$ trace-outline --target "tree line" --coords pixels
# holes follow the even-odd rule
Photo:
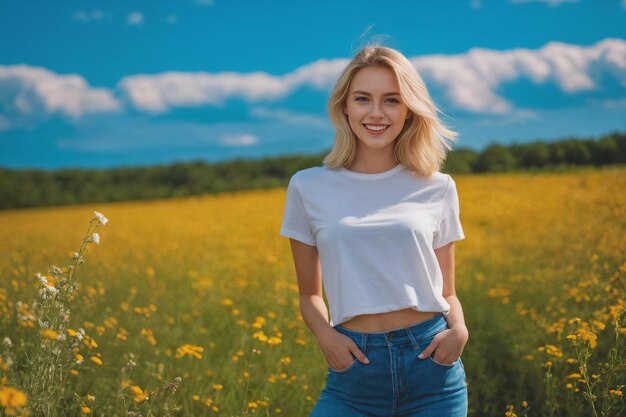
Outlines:
[[[27,169],[21,170],[0,168],[0,210],[44,206],[58,206],[85,203],[124,201],[175,197],[241,190],[282,187],[286,186],[291,175],[298,170],[321,165],[323,158],[330,150],[317,154],[305,155],[301,154],[257,159],[238,159],[212,164],[202,161],[196,161],[144,167],[131,167],[104,169],[63,169],[51,171]],[[457,148],[449,153],[442,170],[452,174],[552,170],[566,170],[611,165],[626,164],[626,133],[616,132],[594,139],[567,138],[554,142],[537,141],[529,143],[506,145],[492,143],[480,151],[464,148]]]

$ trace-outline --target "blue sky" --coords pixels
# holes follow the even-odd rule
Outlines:
[[[220,0],[139,1],[85,0],[62,1],[0,0],[0,167],[52,169],[70,167],[95,168],[157,164],[200,159],[213,162],[240,157],[253,158],[286,154],[319,152],[332,147],[334,133],[326,112],[326,101],[336,77],[354,53],[367,42],[378,40],[403,52],[419,70],[442,114],[442,120],[460,134],[457,146],[479,150],[494,142],[505,144],[573,137],[593,137],[616,131],[626,131],[626,0],[391,1],[254,1]]]

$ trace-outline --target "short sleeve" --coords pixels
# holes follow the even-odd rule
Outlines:
[[[291,177],[287,190],[286,200],[280,234],[282,236],[295,239],[312,246],[316,246],[316,240],[310,225],[309,221],[302,197],[298,188],[298,172]]]
[[[459,199],[455,182],[448,174],[448,183],[442,204],[442,211],[438,229],[435,231],[433,239],[433,248],[437,249],[453,241],[465,239],[465,237],[462,225],[460,219],[460,212]]]

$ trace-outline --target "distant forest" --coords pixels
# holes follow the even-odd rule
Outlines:
[[[292,174],[299,170],[314,166],[320,166],[327,151],[312,155],[295,155],[255,159],[238,159],[212,164],[202,161],[196,161],[144,167],[131,167],[104,169],[17,170],[0,168],[0,210],[44,206],[59,206],[85,203],[123,201],[175,197],[251,189],[262,189],[286,186]],[[567,170],[618,164],[626,164],[626,133],[615,132],[596,139],[582,139],[568,138],[550,143],[539,141],[529,143],[508,145],[492,144],[479,152],[465,148],[457,148],[449,153],[442,171],[453,174],[523,171]]]

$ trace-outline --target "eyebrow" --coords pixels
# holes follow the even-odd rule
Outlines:
[[[355,91],[351,94],[353,95],[356,94],[371,95],[370,93],[363,91],[358,90],[360,91]],[[400,93],[396,92],[391,92],[383,94],[383,96],[400,95]]]

